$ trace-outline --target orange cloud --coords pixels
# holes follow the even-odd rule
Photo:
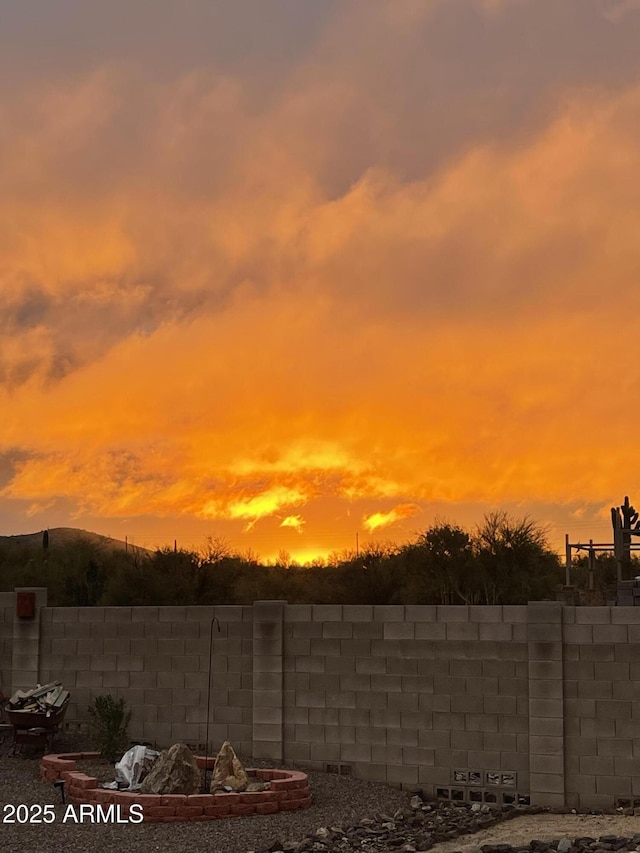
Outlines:
[[[243,84],[219,75],[193,73],[156,91],[157,115],[141,118],[147,154],[136,177],[109,160],[110,181],[89,192],[89,151],[103,135],[117,138],[126,78],[107,71],[65,91],[64,85],[7,112],[16,127],[15,138],[4,133],[0,240],[7,311],[0,321],[0,452],[21,454],[0,490],[6,505],[42,508],[67,500],[77,513],[114,517],[194,518],[253,527],[259,519],[310,533],[319,501],[332,500],[323,517],[342,520],[355,503],[370,532],[410,517],[428,502],[572,501],[616,502],[635,478],[635,368],[640,350],[635,328],[640,260],[635,240],[640,204],[631,189],[640,177],[636,141],[640,90],[570,93],[546,126],[516,140],[472,145],[430,173],[403,177],[375,160],[334,184],[329,179],[344,148],[339,126],[354,105],[363,110],[382,149],[395,139],[381,109],[359,97],[358,83],[324,80],[307,91],[302,73],[267,111],[251,111]],[[25,179],[34,165],[47,186],[24,194],[11,169]],[[399,503],[388,512],[373,511],[383,496]],[[146,90],[134,80],[134,103]],[[71,168],[79,132],[79,165]],[[29,144],[34,121],[42,134]],[[301,119],[313,116],[313,134]]]
[[[385,512],[377,512],[368,516],[363,519],[363,525],[368,532],[393,525],[400,521],[413,516],[420,512],[420,507],[415,504],[400,504]]]
[[[306,522],[304,518],[299,515],[291,515],[284,518],[279,527],[289,527],[293,528],[296,532],[301,533],[303,532],[303,528]]]

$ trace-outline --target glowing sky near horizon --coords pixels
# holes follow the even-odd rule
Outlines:
[[[550,541],[609,538],[609,508],[628,494],[640,502],[637,454],[640,275],[640,3],[635,0],[233,0],[110,0],[3,0],[0,20],[0,535],[58,526],[80,527],[152,547],[174,541],[192,548],[211,535],[270,558],[283,549],[302,560],[383,539],[405,541],[438,518],[471,526],[496,507],[548,524]]]

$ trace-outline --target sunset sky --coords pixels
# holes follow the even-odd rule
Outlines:
[[[550,542],[611,539],[609,508],[628,496],[640,503],[640,50],[640,0],[54,0],[0,0],[0,535],[69,525],[150,546],[199,547],[210,535],[269,560],[283,548],[300,561],[374,541],[406,541],[438,519],[473,527],[490,510],[501,509],[548,525]]]

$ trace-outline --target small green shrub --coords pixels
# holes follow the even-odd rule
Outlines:
[[[90,726],[91,736],[94,745],[100,752],[101,756],[113,764],[119,759],[128,746],[128,727],[131,717],[131,711],[126,709],[126,702],[122,699],[116,699],[109,694],[95,697],[93,706],[89,706],[88,711],[91,718]]]

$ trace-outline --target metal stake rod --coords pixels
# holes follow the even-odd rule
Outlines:
[[[217,627],[218,633],[221,630],[218,618],[214,616],[211,621],[210,632],[209,664],[208,669],[208,691],[207,706],[206,729],[205,758],[205,764],[203,776],[202,793],[206,793],[209,738],[210,707],[211,691],[212,658],[213,646],[213,635],[214,623]]]

